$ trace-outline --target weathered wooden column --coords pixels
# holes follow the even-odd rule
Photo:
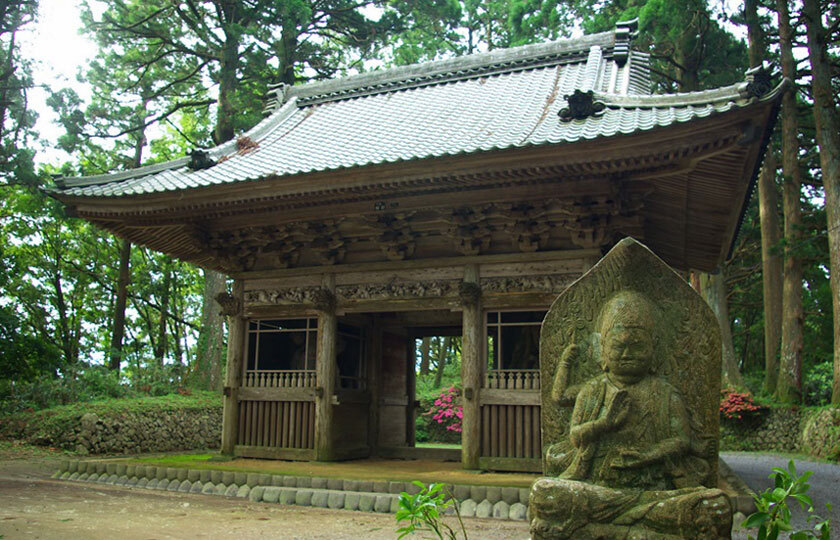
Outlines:
[[[330,461],[334,459],[333,429],[333,406],[332,402],[335,387],[336,369],[337,317],[335,307],[335,274],[324,274],[322,282],[322,287],[316,296],[314,304],[319,313],[318,318],[318,338],[316,362],[316,370],[317,382],[315,402],[315,460],[320,461]]]
[[[245,321],[243,310],[244,283],[240,280],[234,281],[233,295],[222,293],[216,299],[222,307],[222,313],[227,316],[228,326],[226,369],[224,393],[222,439],[221,444],[221,452],[232,456],[236,444],[239,424],[238,395],[242,382],[242,371],[244,359],[245,327]]]
[[[463,310],[462,329],[461,380],[463,387],[462,410],[462,466],[467,469],[477,469],[479,465],[481,432],[479,395],[481,386],[483,341],[484,337],[482,315],[480,279],[478,265],[466,265],[464,272],[464,278],[459,291]]]

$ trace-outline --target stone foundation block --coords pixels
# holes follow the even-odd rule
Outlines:
[[[124,485],[128,482],[129,478],[125,475],[121,475],[123,476],[119,476],[115,482],[115,485]]]
[[[390,511],[391,503],[391,497],[387,495],[377,495],[375,501],[374,510],[379,513],[386,513]]]
[[[170,467],[166,468],[166,479],[170,480],[170,481],[179,479],[178,478],[178,469],[173,467]]]
[[[218,484],[222,482],[223,472],[218,470],[211,470],[210,473],[210,481],[215,484]]]
[[[487,486],[471,486],[470,491],[470,498],[476,501],[482,501],[487,498]]]
[[[156,489],[159,482],[160,481],[156,479],[158,478],[153,478],[149,480],[148,481],[145,487],[148,489]]]
[[[79,474],[78,472],[74,472],[69,475],[68,480],[78,480],[79,476]]]
[[[239,487],[237,491],[236,496],[238,498],[247,498],[249,495],[251,488],[247,484]]]
[[[340,491],[332,491],[328,496],[327,506],[331,509],[340,509],[344,508],[346,496],[344,492]]]
[[[502,487],[501,490],[501,499],[510,505],[521,502],[519,500],[519,489],[511,487]]]
[[[372,491],[378,493],[389,493],[389,488],[390,482],[386,481],[374,481],[373,484]]]
[[[355,480],[342,480],[342,489],[345,491],[359,491],[359,481]]]
[[[293,488],[297,486],[297,477],[293,476],[284,476],[283,479],[283,486],[289,488]]]
[[[106,464],[101,462],[97,462],[96,465],[96,472],[101,475],[106,472]]]
[[[193,483],[186,479],[182,481],[181,481],[178,488],[178,491],[183,492],[189,492],[192,488],[192,484]]]
[[[475,515],[477,503],[471,499],[465,499],[460,505],[459,511],[462,517],[474,517]]]
[[[167,488],[167,491],[176,492],[178,492],[180,488],[181,483],[177,478],[174,480],[170,480],[169,484]]]
[[[282,504],[295,504],[296,499],[297,489],[285,487],[281,489],[280,497],[278,501]]]
[[[406,486],[405,482],[389,482],[388,493],[395,494],[399,494],[406,490]]]
[[[213,471],[207,470],[200,470],[199,473],[199,481],[201,481],[203,485],[204,484],[211,481],[211,472]]]
[[[220,482],[226,485],[229,485],[234,483],[234,473],[230,471],[223,471],[222,473],[222,477]]]
[[[302,506],[310,506],[312,498],[313,493],[312,489],[304,488],[302,489],[298,489],[295,498],[295,504]]]
[[[119,476],[127,475],[127,465],[123,464],[117,464],[115,469],[115,473],[118,477]]]
[[[328,492],[325,490],[313,490],[313,494],[311,500],[311,506],[315,507],[326,508],[328,501]]]
[[[499,519],[509,519],[509,515],[510,505],[503,501],[498,501],[493,505],[492,512],[492,517]]]
[[[240,487],[236,484],[231,484],[229,485],[228,485],[224,492],[224,495],[228,497],[235,497]]]
[[[108,478],[107,483],[112,485],[117,483],[117,482],[119,478],[116,474],[111,474]]]
[[[202,493],[204,485],[203,483],[199,481],[194,481],[190,489],[190,493]]]
[[[201,493],[211,495],[216,493],[216,485],[215,485],[211,482],[207,482],[204,486]]]
[[[257,486],[258,484],[259,486],[259,476],[261,476],[257,473],[248,473],[246,476],[246,480],[245,484],[252,488]]]
[[[188,469],[178,468],[177,471],[177,475],[176,477],[179,482],[182,482],[188,479],[189,470]]]
[[[373,510],[376,500],[377,496],[373,494],[365,493],[360,495],[358,506],[358,510],[365,512],[370,512]]]
[[[527,507],[523,504],[518,502],[511,505],[509,509],[509,519],[520,521],[525,521],[527,518]]]
[[[201,476],[201,471],[193,469],[189,469],[188,471],[187,469],[187,475],[186,479],[192,482],[195,482],[199,480]]]
[[[78,480],[81,481],[86,481],[89,476],[88,473],[83,473],[79,475]]]
[[[313,489],[326,489],[327,485],[327,480],[328,479],[324,478],[312,477],[310,487]]]
[[[301,476],[296,478],[296,487],[300,488],[309,489],[312,487],[312,477]]]
[[[343,490],[343,486],[344,482],[343,479],[335,478],[328,478],[327,481],[327,489],[340,491]]]
[[[361,497],[359,493],[346,493],[344,500],[344,509],[354,511],[359,510],[360,497]]]
[[[136,487],[141,488],[145,488],[150,480],[145,477],[140,477],[137,482]]]
[[[496,486],[488,486],[486,492],[486,498],[490,503],[495,505],[497,502],[502,501],[501,488]]]
[[[240,486],[245,485],[247,482],[247,473],[243,472],[234,472],[234,483],[235,483]]]
[[[259,474],[258,477],[258,485],[265,486],[270,486],[272,483],[272,475],[270,474]]]
[[[116,474],[117,464],[115,463],[107,463],[106,466],[106,471],[110,477],[111,474],[112,475]],[[72,464],[70,468],[75,468]],[[76,465],[77,467],[77,462]]]
[[[283,487],[284,483],[284,477],[280,475],[272,475],[270,485],[274,487]]]
[[[264,496],[265,488],[261,486],[256,486],[251,488],[248,497],[250,501],[255,502],[260,502],[264,500]]]
[[[225,495],[227,490],[227,486],[225,484],[219,483],[217,483],[214,492],[217,495]]]
[[[399,509],[400,508],[399,503],[399,496],[394,496],[391,500],[389,511],[391,513],[396,513]]]
[[[529,502],[529,497],[530,489],[528,488],[519,488],[519,502],[524,505],[527,506]]]
[[[125,474],[130,478],[136,476],[137,476],[137,468],[139,468],[135,465],[127,465],[126,468]]]
[[[281,489],[280,487],[272,486],[270,487],[265,487],[262,496],[262,500],[267,503],[277,503],[279,500]]]
[[[485,499],[477,505],[475,513],[475,517],[482,518],[487,518],[492,516],[493,506],[490,502]]]

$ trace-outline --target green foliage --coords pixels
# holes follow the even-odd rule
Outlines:
[[[812,367],[805,376],[804,395],[806,405],[828,405],[831,400],[833,375],[833,361],[827,361]]]
[[[790,459],[787,470],[773,467],[774,473],[769,476],[774,480],[774,487],[754,496],[757,510],[742,523],[742,527],[747,529],[758,528],[757,537],[749,536],[750,540],[776,540],[781,532],[789,532],[791,540],[805,540],[812,537],[821,540],[830,540],[830,520],[824,520],[815,514],[812,499],[806,494],[810,487],[807,481],[813,473],[808,470],[799,476],[795,468],[794,461]],[[788,504],[792,501],[798,502],[803,510],[808,512],[809,529],[794,531],[791,522],[791,513]],[[829,511],[831,506],[827,504]]]
[[[467,534],[457,504],[451,494],[442,483],[436,483],[426,486],[417,480],[412,483],[422,489],[412,496],[405,492],[400,493],[399,508],[395,516],[398,524],[407,523],[397,529],[399,539],[416,532],[434,534],[436,538],[454,540],[458,538],[458,532],[442,520],[443,512],[453,504],[463,538],[467,539]]]

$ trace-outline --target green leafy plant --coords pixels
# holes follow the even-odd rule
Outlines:
[[[800,477],[796,472],[794,461],[790,459],[787,470],[775,467],[770,477],[774,480],[774,487],[754,496],[757,510],[742,523],[743,528],[759,528],[757,537],[749,536],[750,540],[776,540],[781,532],[790,532],[790,540],[805,540],[811,538],[822,540],[830,540],[830,520],[821,518],[815,514],[811,498],[806,494],[810,487],[807,482],[813,471],[806,471]],[[808,514],[809,529],[794,531],[791,521],[791,513],[787,502],[791,499],[796,500]],[[827,504],[829,511],[831,506]]]
[[[458,539],[458,532],[442,520],[442,515],[447,508],[453,506],[464,540],[468,539],[467,534],[455,499],[442,483],[435,483],[427,486],[417,480],[412,483],[422,489],[417,493],[411,496],[406,492],[401,492],[399,500],[399,508],[395,516],[398,524],[407,523],[397,529],[400,539],[412,533],[419,532],[433,533],[435,537],[442,540],[447,539],[454,540]]]

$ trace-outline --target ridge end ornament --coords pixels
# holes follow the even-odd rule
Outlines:
[[[558,114],[562,122],[569,122],[573,120],[583,120],[591,116],[596,117],[602,115],[606,108],[606,104],[601,101],[595,100],[594,92],[590,90],[586,92],[576,89],[573,93],[565,96],[568,105],[559,111]]]

